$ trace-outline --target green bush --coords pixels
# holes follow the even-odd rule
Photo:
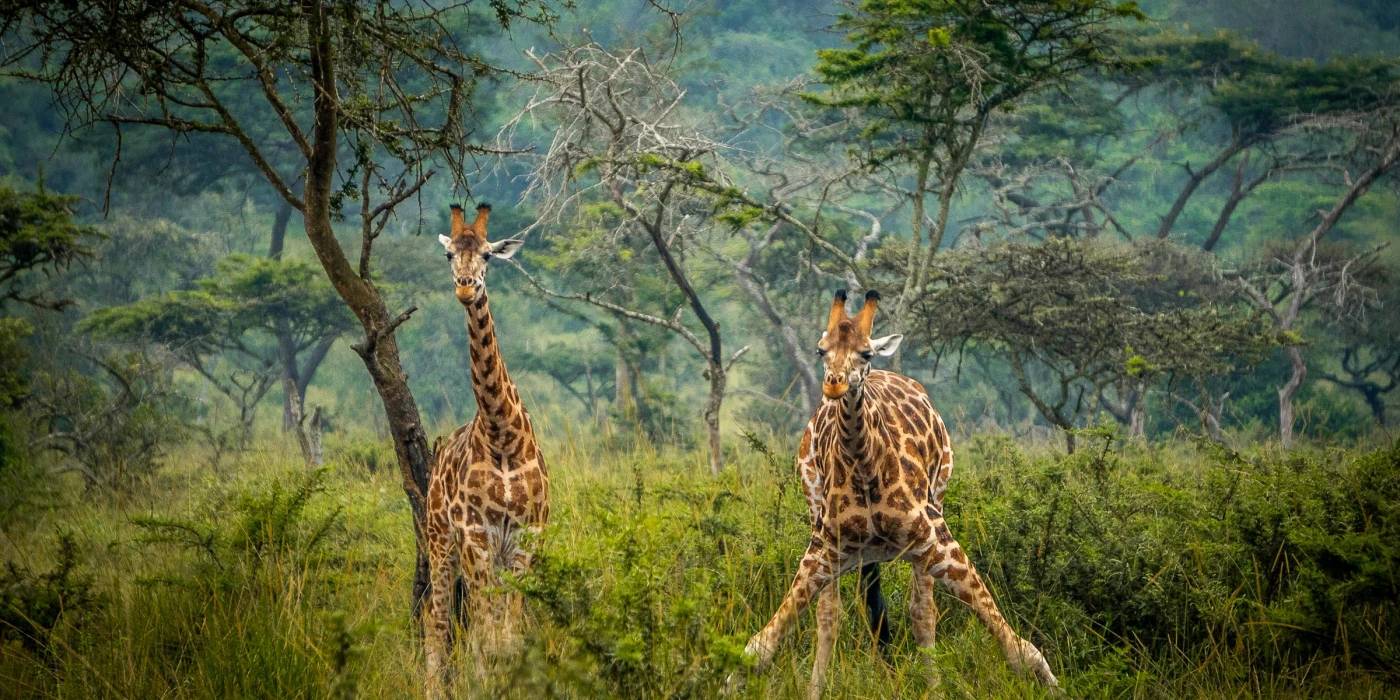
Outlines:
[[[1100,445],[1064,459],[1031,459],[1006,440],[980,440],[971,451],[980,464],[975,477],[955,478],[948,499],[952,527],[993,582],[1003,607],[1018,615],[1068,673],[1115,661],[1118,655],[1158,660],[1183,659],[1202,665],[1218,655],[1234,657],[1254,670],[1279,672],[1325,658],[1343,657],[1355,668],[1397,678],[1397,657],[1392,635],[1400,621],[1400,591],[1394,578],[1400,549],[1400,444],[1356,456],[1334,451],[1282,456],[1265,452],[1248,457],[1210,445],[1201,445],[1201,467],[1188,470],[1153,448],[1110,449],[1111,436],[1099,435]]]
[[[79,573],[79,554],[77,544],[70,534],[59,535],[57,561],[49,572],[37,573],[13,561],[7,561],[0,575],[0,644],[13,640],[30,652],[47,655],[51,652],[51,638],[62,619],[70,629],[79,629],[88,617],[100,612],[105,602],[104,598],[94,590],[91,578]]]

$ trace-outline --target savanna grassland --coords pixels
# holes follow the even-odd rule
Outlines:
[[[879,300],[854,357],[922,382],[948,425],[956,455],[945,516],[1013,627],[1043,651],[1068,698],[1383,698],[1400,690],[1400,116],[1400,3],[1388,0],[501,0],[0,0],[0,698],[421,698],[426,660],[413,598],[431,585],[422,545],[435,441],[519,388],[551,471],[551,526],[533,542],[533,570],[500,583],[524,596],[526,633],[477,676],[463,643],[451,661],[460,698],[713,698],[746,672],[745,644],[776,610],[812,537],[793,456],[805,422],[827,400],[832,299]],[[845,617],[826,698],[1049,697],[1009,668],[998,646],[959,601],[940,590],[937,644],[921,651],[910,633],[908,564],[884,567],[895,639],[883,652],[872,642],[855,580],[840,583]],[[766,675],[750,675],[742,698],[807,697],[816,625],[805,612]],[[480,348],[497,347],[515,388],[483,381]],[[489,291],[492,322],[462,322],[468,286]],[[467,242],[454,211],[479,212]]]
[[[1264,448],[1238,452],[1183,440],[1145,446],[1100,430],[1080,437],[1089,444],[1071,456],[993,434],[961,436],[948,500],[951,525],[1017,629],[1043,646],[1069,697],[1218,697],[1223,693],[1261,697],[1386,697],[1395,691],[1400,508],[1400,446],[1382,443],[1351,449],[1318,446],[1286,455]],[[405,697],[421,689],[421,655],[410,612],[412,533],[389,449],[372,440],[337,437],[329,446],[329,467],[309,471],[285,441],[267,439],[214,475],[194,450],[168,462],[140,493],[94,498],[74,495],[57,482],[30,486],[50,507],[24,516],[28,526],[5,530],[4,620],[28,632],[0,648],[0,677],[10,697],[116,697]],[[784,437],[753,437],[719,478],[709,476],[705,453],[608,444],[548,419],[541,428],[552,467],[554,516],[531,575],[511,582],[528,596],[528,633],[520,648],[499,658],[490,679],[458,678],[458,689],[469,697],[715,697],[741,658],[742,643],[776,608],[807,542],[805,510]],[[884,658],[873,650],[850,575],[843,585],[846,619],[828,691],[830,697],[1042,697],[1045,692],[1009,671],[994,643],[957,600],[941,592],[936,684],[928,682],[907,629],[907,565],[889,565],[884,578],[894,617],[895,642]],[[815,628],[807,613],[770,672],[749,682],[746,697],[803,697]]]

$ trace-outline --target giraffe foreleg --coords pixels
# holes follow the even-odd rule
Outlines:
[[[812,600],[837,575],[837,564],[833,555],[828,553],[824,544],[814,537],[801,563],[793,583],[778,610],[767,625],[746,644],[745,655],[754,660],[754,670],[761,673],[771,663],[781,639],[796,619]]]
[[[841,617],[840,588],[839,581],[834,580],[819,592],[816,614],[817,626],[817,643],[809,693],[810,700],[818,700],[824,688],[835,644],[839,636]]]
[[[467,636],[469,652],[473,660],[474,670],[478,677],[484,677],[486,670],[486,655],[492,649],[499,630],[499,616],[493,591],[495,580],[489,537],[483,528],[475,528],[465,534],[462,545],[470,625]]]
[[[1040,650],[1032,643],[1016,634],[999,610],[976,569],[956,540],[949,535],[945,523],[940,519],[935,522],[935,532],[940,533],[937,543],[916,564],[916,570],[928,573],[948,587],[955,596],[969,606],[986,629],[994,636],[1014,670],[1032,675],[1045,686],[1058,687],[1058,682]]]
[[[937,668],[932,658],[927,652],[931,651],[934,645],[939,614],[934,594],[935,577],[926,571],[921,571],[916,567],[913,573],[909,600],[912,631],[918,647],[924,654],[924,662],[928,671],[930,686],[936,686],[938,682]]]

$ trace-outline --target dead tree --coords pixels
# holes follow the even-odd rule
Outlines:
[[[694,274],[685,260],[688,247],[713,228],[712,207],[691,184],[718,170],[722,145],[707,137],[702,126],[687,117],[683,102],[685,91],[640,49],[615,54],[594,43],[544,55],[526,53],[538,69],[537,89],[518,114],[507,124],[500,137],[507,144],[521,138],[520,127],[529,120],[541,120],[553,135],[529,172],[526,198],[537,201],[540,227],[574,221],[587,206],[604,202],[618,215],[600,220],[606,235],[593,245],[615,251],[630,250],[624,242],[637,234],[650,244],[650,253],[683,302],[671,313],[631,308],[608,297],[615,280],[597,280],[584,292],[557,292],[531,276],[535,288],[553,298],[583,302],[625,318],[665,328],[689,343],[703,359],[709,390],[701,413],[708,435],[711,470],[717,474],[723,469],[719,418],[730,370],[748,346],[725,357],[721,329],[692,280]],[[697,334],[682,322],[683,311],[688,308],[702,329]]]
[[[1374,293],[1357,283],[1356,273],[1377,251],[1372,250],[1349,256],[1330,255],[1319,245],[1343,216],[1373,185],[1400,167],[1400,109],[1386,108],[1303,121],[1295,128],[1301,135],[1330,140],[1342,137],[1350,147],[1333,161],[1330,170],[1342,190],[1331,207],[1318,212],[1319,220],[1296,244],[1266,256],[1239,278],[1242,289],[1281,333],[1293,333],[1304,309],[1315,304],[1326,307],[1333,316],[1356,313]],[[1290,376],[1278,390],[1280,442],[1286,450],[1294,446],[1294,398],[1308,376],[1301,344],[1294,341],[1286,349],[1291,368]]]

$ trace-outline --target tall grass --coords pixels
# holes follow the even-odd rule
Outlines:
[[[1043,647],[1071,696],[1130,698],[1249,696],[1387,697],[1397,692],[1397,559],[1400,555],[1400,449],[1230,452],[1189,443],[1122,444],[1103,431],[1072,458],[989,434],[960,441],[948,510],[951,528],[979,566],[1012,624]],[[405,697],[422,688],[420,648],[410,619],[411,529],[387,445],[342,437],[327,471],[307,472],[290,446],[267,439],[217,478],[208,475],[198,454],[154,476],[138,496],[67,496],[49,510],[8,523],[1,541],[8,566],[0,590],[0,695],[55,698]],[[782,440],[756,437],[731,445],[730,471],[712,479],[703,452],[616,446],[570,434],[547,447],[553,478],[553,526],[538,543],[535,571],[512,585],[525,593],[530,623],[524,643],[498,657],[490,679],[460,675],[456,687],[464,697],[714,697],[741,660],[742,643],[776,610],[807,542],[806,511]],[[908,566],[891,564],[884,579],[894,615],[895,642],[883,658],[869,641],[851,581],[844,582],[845,623],[834,663],[828,697],[1043,697],[1043,691],[1008,670],[993,641],[955,599],[941,593],[936,682],[926,678],[906,622]],[[804,696],[815,629],[806,615],[769,672],[747,684],[748,697]],[[13,621],[36,613],[49,616],[26,627]]]

